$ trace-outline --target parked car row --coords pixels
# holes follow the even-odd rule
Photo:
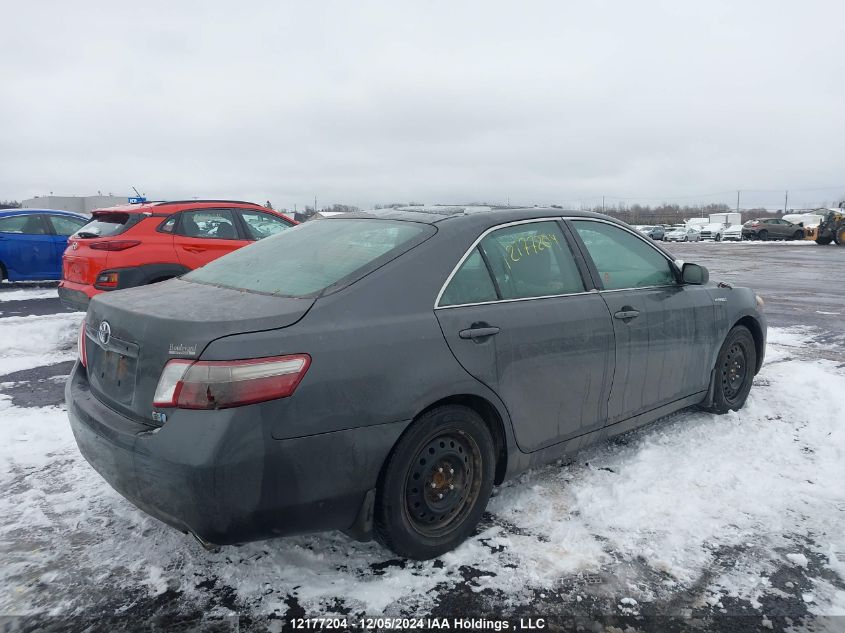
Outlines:
[[[0,211],[0,280],[17,281],[48,280],[61,279],[62,257],[67,246],[68,237],[85,225],[89,219],[84,215],[63,211],[35,209],[19,209]]]

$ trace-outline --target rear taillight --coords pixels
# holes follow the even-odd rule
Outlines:
[[[283,356],[244,360],[222,361],[194,361],[179,359],[169,361],[163,370],[154,395],[154,407],[173,407],[189,409],[216,409],[233,407],[291,396],[310,366],[311,358],[307,353]]]
[[[78,338],[78,356],[79,360],[83,367],[87,367],[86,332],[85,334],[86,324],[84,318],[80,327]]]
[[[89,247],[94,250],[115,251],[122,251],[139,245],[142,242],[135,240],[112,240],[108,241],[94,242],[88,244]]]
[[[117,272],[111,272],[107,273],[100,273],[97,277],[95,282],[95,286],[99,287],[108,288],[117,288],[119,276]]]

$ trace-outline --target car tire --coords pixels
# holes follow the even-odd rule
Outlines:
[[[816,243],[820,245],[829,245],[833,240],[834,239],[830,236],[826,236],[822,237],[817,237],[815,240]]]
[[[713,372],[713,379],[711,403],[703,408],[718,415],[741,409],[745,403],[753,382],[757,356],[755,341],[750,331],[744,326],[735,326],[728,334],[720,350]]]
[[[760,230],[758,234],[758,238],[762,241],[766,241],[768,238],[768,232],[765,230]]]
[[[403,557],[419,560],[431,559],[455,548],[469,536],[483,515],[492,489],[495,469],[495,456],[492,437],[480,415],[466,406],[448,405],[432,409],[421,416],[405,431],[388,458],[379,481],[374,514],[374,535],[381,544]]]
[[[714,239],[715,239],[716,242],[720,242],[722,238],[721,236],[722,235],[717,233],[717,234]]]
[[[793,235],[793,240],[803,240],[804,236],[804,232],[802,231],[796,231]]]
[[[835,231],[833,239],[836,244],[840,246],[845,246],[845,226],[842,226]]]

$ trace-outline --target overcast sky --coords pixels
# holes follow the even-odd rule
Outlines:
[[[227,197],[273,202],[277,208],[340,202],[362,205],[405,200],[460,203],[478,200],[575,206],[585,198],[647,202],[685,195],[674,202],[735,201],[734,189],[777,191],[745,194],[745,201],[782,201],[784,188],[794,190],[793,199],[820,202],[845,196],[845,1],[568,2],[492,1],[278,2],[145,2],[3,2],[0,65],[0,199],[55,194],[131,193],[133,184],[152,198]]]

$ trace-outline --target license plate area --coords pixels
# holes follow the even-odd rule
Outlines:
[[[138,346],[112,337],[105,346],[96,341],[96,334],[87,329],[88,342],[88,377],[94,388],[116,402],[126,405],[131,405],[134,396],[138,357]]]

